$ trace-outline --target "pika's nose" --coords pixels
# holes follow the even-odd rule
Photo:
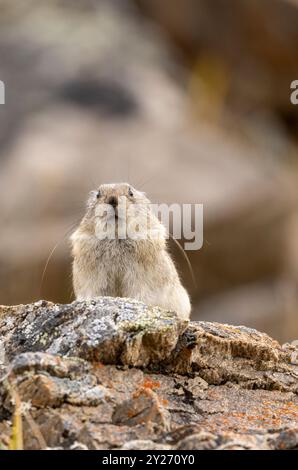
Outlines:
[[[115,209],[117,207],[118,203],[118,201],[116,197],[112,196],[108,199],[108,204],[109,204]]]

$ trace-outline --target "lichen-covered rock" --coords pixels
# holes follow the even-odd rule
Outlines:
[[[159,399],[157,394],[149,388],[142,387],[133,394],[131,398],[116,406],[112,418],[113,423],[120,425],[123,424],[130,426],[145,423],[148,425],[157,425],[160,432],[169,428],[169,416]]]
[[[291,391],[298,392],[298,366],[292,363],[293,351],[290,347],[282,348],[279,344],[264,333],[242,326],[236,326],[205,322],[193,322],[181,336],[167,369],[182,374],[195,372],[210,384],[219,385],[228,382],[237,383],[247,388]]]
[[[293,449],[298,447],[298,368],[295,363],[296,351],[291,345],[283,347],[263,333],[243,327],[201,322],[188,324],[178,319],[175,313],[166,312],[129,299],[100,298],[90,302],[76,302],[70,305],[57,305],[42,301],[35,304],[0,308],[0,328],[1,340],[6,352],[6,361],[2,366],[2,379],[0,383],[0,439],[2,446],[7,447],[11,432],[11,418],[15,409],[14,394],[19,395],[23,415],[25,448],[32,449],[44,447],[69,449],[74,448],[103,449]]]
[[[156,307],[148,307],[144,304],[130,299],[117,299],[105,297],[89,302],[75,302],[69,305],[55,305],[49,302],[41,301],[31,305],[15,307],[1,307],[0,312],[0,331],[3,336],[4,346],[9,359],[19,353],[29,351],[40,351],[67,356],[78,356],[89,360],[100,361],[107,363],[121,363],[134,366],[145,366],[149,364],[165,360],[176,346],[179,336],[187,326],[187,322],[178,319],[175,314],[163,311]]]

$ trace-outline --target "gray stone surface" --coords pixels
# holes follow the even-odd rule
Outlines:
[[[105,297],[92,301],[61,305],[41,301],[34,304],[0,308],[0,332],[6,352],[6,363],[2,365],[2,379],[0,383],[0,438],[2,446],[8,446],[11,433],[11,419],[15,411],[12,390],[20,397],[23,413],[25,449],[39,449],[44,441],[47,447],[106,449],[292,449],[298,448],[298,367],[295,361],[297,350],[289,344],[283,347],[265,334],[243,326],[234,327],[217,323],[180,321],[174,313],[163,311],[129,299],[117,299]],[[30,427],[26,416],[29,412],[35,425]]]

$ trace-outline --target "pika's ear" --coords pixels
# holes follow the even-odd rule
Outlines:
[[[90,198],[92,198],[94,200],[98,199],[100,196],[100,191],[98,190],[92,190],[91,192],[90,190],[89,197]]]

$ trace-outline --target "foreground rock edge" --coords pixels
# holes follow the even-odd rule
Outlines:
[[[9,361],[22,352],[44,352],[56,355],[77,357],[93,362],[138,367],[158,372],[186,374],[196,373],[210,384],[218,385],[229,382],[240,384],[245,387],[298,392],[298,368],[293,359],[296,355],[297,349],[290,345],[283,346],[265,334],[244,326],[236,326],[206,322],[187,322],[178,318],[175,313],[165,311],[157,307],[149,307],[140,302],[130,299],[103,297],[96,300],[63,305],[42,301],[33,304],[16,306],[0,306],[0,331],[2,343]]]
[[[95,301],[78,302],[68,305],[58,305],[43,301],[25,306],[0,307],[0,332],[17,389],[24,403],[30,404],[34,418],[45,434],[48,445],[69,448],[77,442],[88,448],[186,448],[296,448],[298,440],[297,366],[291,363],[295,350],[289,345],[283,348],[265,334],[242,326],[238,327],[205,322],[187,323],[178,319],[176,314],[160,310],[129,299],[102,298]],[[2,418],[0,432],[5,437],[9,431],[9,417],[13,411],[13,402],[3,383],[1,389]],[[264,406],[262,413],[256,414],[254,419],[245,414],[256,400],[255,407]],[[68,440],[64,436],[70,420],[77,429]],[[35,437],[30,433],[26,448],[39,448]],[[48,428],[45,423],[60,422],[61,434]],[[118,374],[125,393],[119,400],[119,385],[115,378]],[[98,414],[107,415],[105,424],[93,416]],[[242,409],[235,409],[233,401],[241,403]],[[269,413],[269,418],[263,419],[263,413]],[[107,380],[107,370],[112,376]]]

